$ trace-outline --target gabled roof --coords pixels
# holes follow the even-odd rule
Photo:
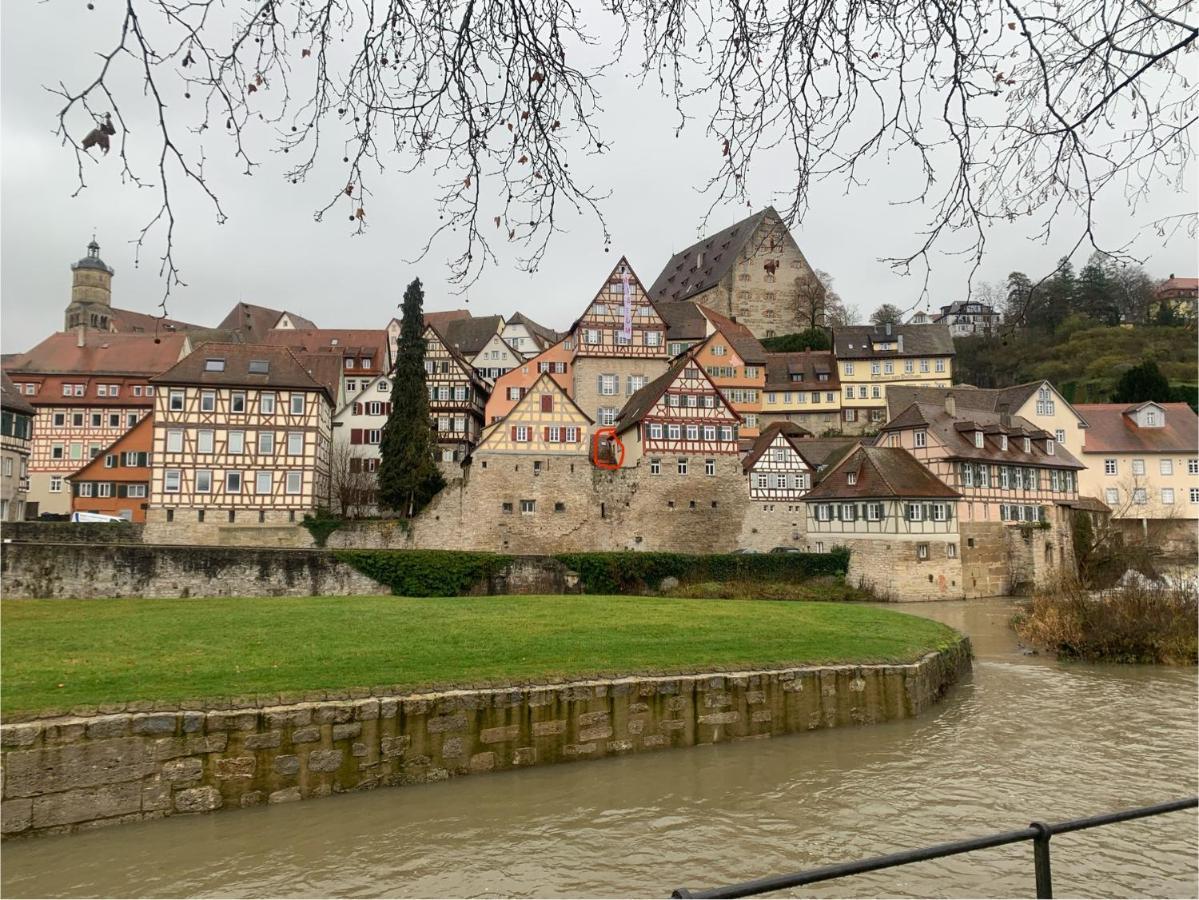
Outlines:
[[[573,321],[569,329],[572,333],[577,329],[589,310],[602,299],[607,302],[606,294],[610,286],[622,267],[627,270],[634,295],[639,290],[656,316],[665,323],[664,319],[658,310],[656,304],[645,289],[639,277],[626,256],[622,255],[604,280],[602,285],[588,302],[582,313]],[[634,300],[638,305],[642,301]]]
[[[17,390],[6,373],[0,373],[0,408],[6,409],[16,413],[31,416],[36,414],[36,410]]]
[[[766,353],[766,378],[765,389],[771,391],[820,390],[839,390],[840,384],[838,371],[835,360],[831,351],[800,351],[802,352]],[[803,381],[792,381],[792,373],[803,373]],[[828,374],[828,381],[818,381],[818,374]],[[893,389],[889,385],[888,392]]]
[[[206,385],[257,388],[291,388],[303,390],[317,390],[325,394],[331,405],[336,402],[336,391],[331,391],[327,382],[314,376],[306,362],[297,357],[290,348],[264,344],[219,343],[210,342],[202,345],[167,371],[150,379],[154,384],[173,385]],[[223,371],[206,371],[206,361],[210,359],[224,359]],[[266,373],[250,372],[251,361],[264,361],[268,364]]]
[[[958,415],[951,417],[941,404],[914,403],[882,427],[881,433],[916,427],[925,427],[945,450],[947,458],[1063,469],[1081,469],[1086,467],[1061,445],[1056,445],[1053,456],[1045,452],[1044,441],[1052,435],[1020,416],[1010,415],[1004,423],[1002,414],[978,410],[958,410]],[[984,432],[984,447],[975,447],[973,435],[976,431]],[[1024,452],[1022,437],[1034,438],[1032,451]],[[1001,450],[999,437],[1002,433],[1010,437],[1007,450]]]
[[[424,324],[428,325],[432,324],[439,328],[443,328],[451,322],[456,320],[472,318],[470,310],[464,309],[456,309],[454,310],[432,311],[424,312]]]
[[[667,328],[666,337],[667,341],[701,341],[708,335],[709,322],[694,301],[657,301],[654,305],[662,319],[666,322]]]
[[[1185,403],[1156,403],[1165,413],[1165,426],[1140,428],[1130,414],[1146,405],[1108,404],[1080,404],[1077,408],[1086,415],[1089,426],[1085,437],[1084,454],[1111,452],[1183,453],[1194,455],[1199,451],[1199,416]]]
[[[261,343],[290,347],[297,352],[330,355],[340,358],[347,355],[357,356],[365,350],[373,357],[376,367],[387,369],[389,345],[386,329],[332,329],[298,328],[293,329],[273,329],[262,338]]]
[[[815,471],[818,467],[818,462],[808,459],[803,450],[798,438],[811,436],[811,432],[794,423],[785,421],[772,423],[762,430],[758,436],[753,442],[743,462],[743,469],[748,472],[752,467],[771,446],[780,435],[809,467]]]
[[[952,393],[959,411],[972,409],[998,413],[1005,403],[1008,411],[1013,414],[1030,399],[1044,385],[1054,390],[1058,402],[1066,404],[1074,413],[1083,428],[1088,424],[1075,407],[1069,404],[1049,381],[1042,380],[996,389],[977,388],[971,385],[955,385],[949,388],[939,387],[918,387],[906,385],[888,385],[886,395],[889,416],[894,416],[915,402],[943,405],[948,394]]]
[[[700,365],[689,355],[684,355],[676,359],[664,373],[633,394],[617,416],[615,424],[618,434],[622,433],[640,422],[651,410],[687,366],[693,366],[715,391],[721,403],[733,418],[740,420],[741,416],[731,407],[720,390]]]
[[[157,375],[174,365],[188,345],[188,336],[184,334],[167,334],[158,336],[136,333],[112,333],[83,330],[84,347],[78,346],[79,331],[53,333],[32,349],[7,363],[5,368],[12,375],[36,374],[87,375],[127,375],[142,376]]]
[[[217,328],[234,330],[240,332],[245,340],[249,342],[260,340],[273,329],[285,312],[297,329],[313,329],[317,327],[314,322],[289,311],[275,309],[239,301],[219,324]]]
[[[472,357],[478,359],[478,355],[488,350],[493,344],[497,344],[504,349],[519,363],[525,363],[525,357],[502,337],[498,332],[489,337],[487,341]],[[487,368],[487,365],[481,365],[480,368]]]
[[[342,358],[338,355],[306,353],[295,353],[296,357],[305,368],[314,381],[323,386],[335,407],[338,400],[341,388],[342,366]]]
[[[804,497],[805,501],[826,500],[890,498],[923,498],[952,499],[962,496],[936,477],[907,451],[903,448],[859,446],[822,477],[819,483]],[[856,473],[855,483],[851,485],[848,478],[849,473]]]
[[[708,237],[702,239],[673,255],[648,291],[649,296],[655,301],[681,301],[697,295],[717,285],[734,265],[743,249],[760,226],[770,217],[782,221],[773,207],[768,207]]]
[[[448,346],[455,348],[465,356],[472,357],[484,347],[493,334],[498,334],[504,325],[504,317],[497,315],[481,317],[462,318],[451,320],[442,328],[438,328],[439,333]]]
[[[518,311],[512,314],[506,321],[506,325],[518,324],[523,325],[537,344],[539,348],[543,350],[557,342],[563,337],[561,333],[539,324]]]
[[[698,308],[702,314],[712,325],[715,330],[720,332],[744,362],[753,365],[764,365],[767,357],[766,351],[748,327],[701,305]]]
[[[940,316],[953,315],[967,313],[967,307],[975,307],[972,309],[968,310],[969,314],[988,315],[998,315],[995,311],[993,306],[976,300],[961,300],[952,302],[948,305],[942,306]]]
[[[567,391],[552,378],[549,373],[541,373],[529,387],[525,395],[518,400],[505,416],[485,427],[480,437],[479,443],[475,450],[483,449],[483,442],[488,438],[498,429],[506,426],[508,419],[516,415],[518,410],[529,410],[537,402],[534,398],[537,391],[542,390],[542,381],[547,382],[546,386],[550,388],[576,411],[588,425],[594,425],[594,420],[581,409]],[[533,407],[532,411],[539,413],[539,409]]]
[[[183,321],[115,307],[109,307],[108,313],[110,326],[118,333],[144,333],[161,335],[173,332],[193,332],[206,329],[205,327]]]
[[[1172,276],[1160,284],[1158,288],[1159,292],[1172,291],[1199,291],[1199,278],[1191,277],[1183,277],[1181,278]]]
[[[833,332],[834,352],[839,359],[861,359],[881,357],[953,356],[955,352],[952,337],[947,325],[940,324],[899,324],[891,326],[891,335],[887,334],[885,327],[870,325],[836,327]],[[875,344],[893,342],[898,343],[902,336],[902,349],[882,351],[874,349]]]
[[[90,468],[95,467],[100,468],[105,467],[104,457],[118,444],[124,441],[139,429],[152,432],[146,436],[146,450],[152,449],[152,438],[153,416],[152,412],[143,416],[131,427],[127,429],[107,446],[102,449],[98,454],[87,461],[80,467],[66,477],[71,481],[84,474]]]
[[[448,342],[442,332],[436,326],[426,323],[424,335],[431,331],[440,344],[446,349],[465,375],[473,382],[480,387],[487,387],[483,380],[476,372],[472,364],[455,346]]]

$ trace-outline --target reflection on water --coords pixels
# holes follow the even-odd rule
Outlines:
[[[972,636],[977,657],[974,674],[919,720],[528,770],[266,808],[118,827],[74,836],[15,841],[3,846],[2,890],[5,896],[150,895],[667,896],[676,886],[704,887],[1025,825],[1034,818],[1053,821],[1191,795],[1196,792],[1196,677],[1193,669],[1080,665],[1021,655],[1007,626],[1012,607],[1004,600],[920,605],[910,611],[946,622]],[[1197,818],[1192,811],[1053,838],[1053,877],[1058,896],[1196,896]],[[1033,890],[1031,847],[1016,845],[820,885],[803,892],[815,896],[1029,896]]]

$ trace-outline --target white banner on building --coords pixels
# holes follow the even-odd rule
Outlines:
[[[632,337],[632,321],[633,317],[632,304],[632,291],[631,286],[630,275],[627,271],[622,273],[623,301],[623,322],[622,335],[624,339],[631,341]]]

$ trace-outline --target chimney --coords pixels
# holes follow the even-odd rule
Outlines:
[[[892,333],[892,323],[888,321],[885,325],[885,334],[890,337]]]
[[[86,343],[86,326],[80,323],[76,328],[76,345],[79,349],[85,347]]]
[[[1010,413],[1010,406],[1007,402],[998,404],[997,409],[999,416],[1001,426],[1005,428],[1011,427],[1012,421]]]
[[[952,418],[956,418],[956,401],[953,393],[949,392],[946,396],[945,401],[945,412]]]

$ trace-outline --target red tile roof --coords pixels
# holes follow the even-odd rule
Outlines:
[[[805,496],[805,500],[830,500],[892,497],[905,498],[954,498],[962,496],[939,479],[903,448],[860,446],[822,477],[818,485]],[[849,484],[850,472],[856,475],[855,484]]]
[[[262,339],[261,343],[288,347],[297,352],[335,356],[339,359],[345,356],[360,356],[364,350],[371,355],[374,369],[387,370],[389,366],[389,344],[387,332],[383,329],[277,329],[268,332]]]
[[[0,373],[0,407],[23,415],[35,415],[35,409],[17,390],[7,374]]]
[[[766,351],[748,327],[700,304],[697,308],[712,324],[745,362],[751,365],[763,365],[766,361]]]
[[[444,330],[445,326],[451,322],[460,319],[468,319],[472,317],[470,310],[464,309],[453,309],[455,310],[432,311],[428,311],[424,313],[424,325],[432,325],[440,330]]]
[[[1084,454],[1108,452],[1187,453],[1194,454],[1199,452],[1199,416],[1185,403],[1156,403],[1164,411],[1165,423],[1163,427],[1139,427],[1131,416],[1125,414],[1133,408],[1125,404],[1080,404],[1075,407],[1085,418],[1089,425],[1084,438]]]
[[[311,360],[303,361],[288,348],[263,344],[219,343],[211,342],[204,344],[166,372],[151,379],[157,385],[216,385],[255,388],[294,388],[304,390],[318,390],[326,395],[330,403],[335,403],[337,395],[326,382],[310,373]],[[206,360],[219,358],[225,361],[222,371],[207,371]],[[268,365],[265,373],[250,372],[250,362],[265,361]],[[329,357],[328,362],[335,362],[335,358]]]
[[[27,352],[6,363],[5,370],[15,377],[32,374],[91,375],[156,375],[168,369],[178,361],[187,341],[185,334],[167,334],[156,337],[151,334],[98,332],[89,330],[84,335],[85,346],[78,347],[78,331],[55,333]]]

